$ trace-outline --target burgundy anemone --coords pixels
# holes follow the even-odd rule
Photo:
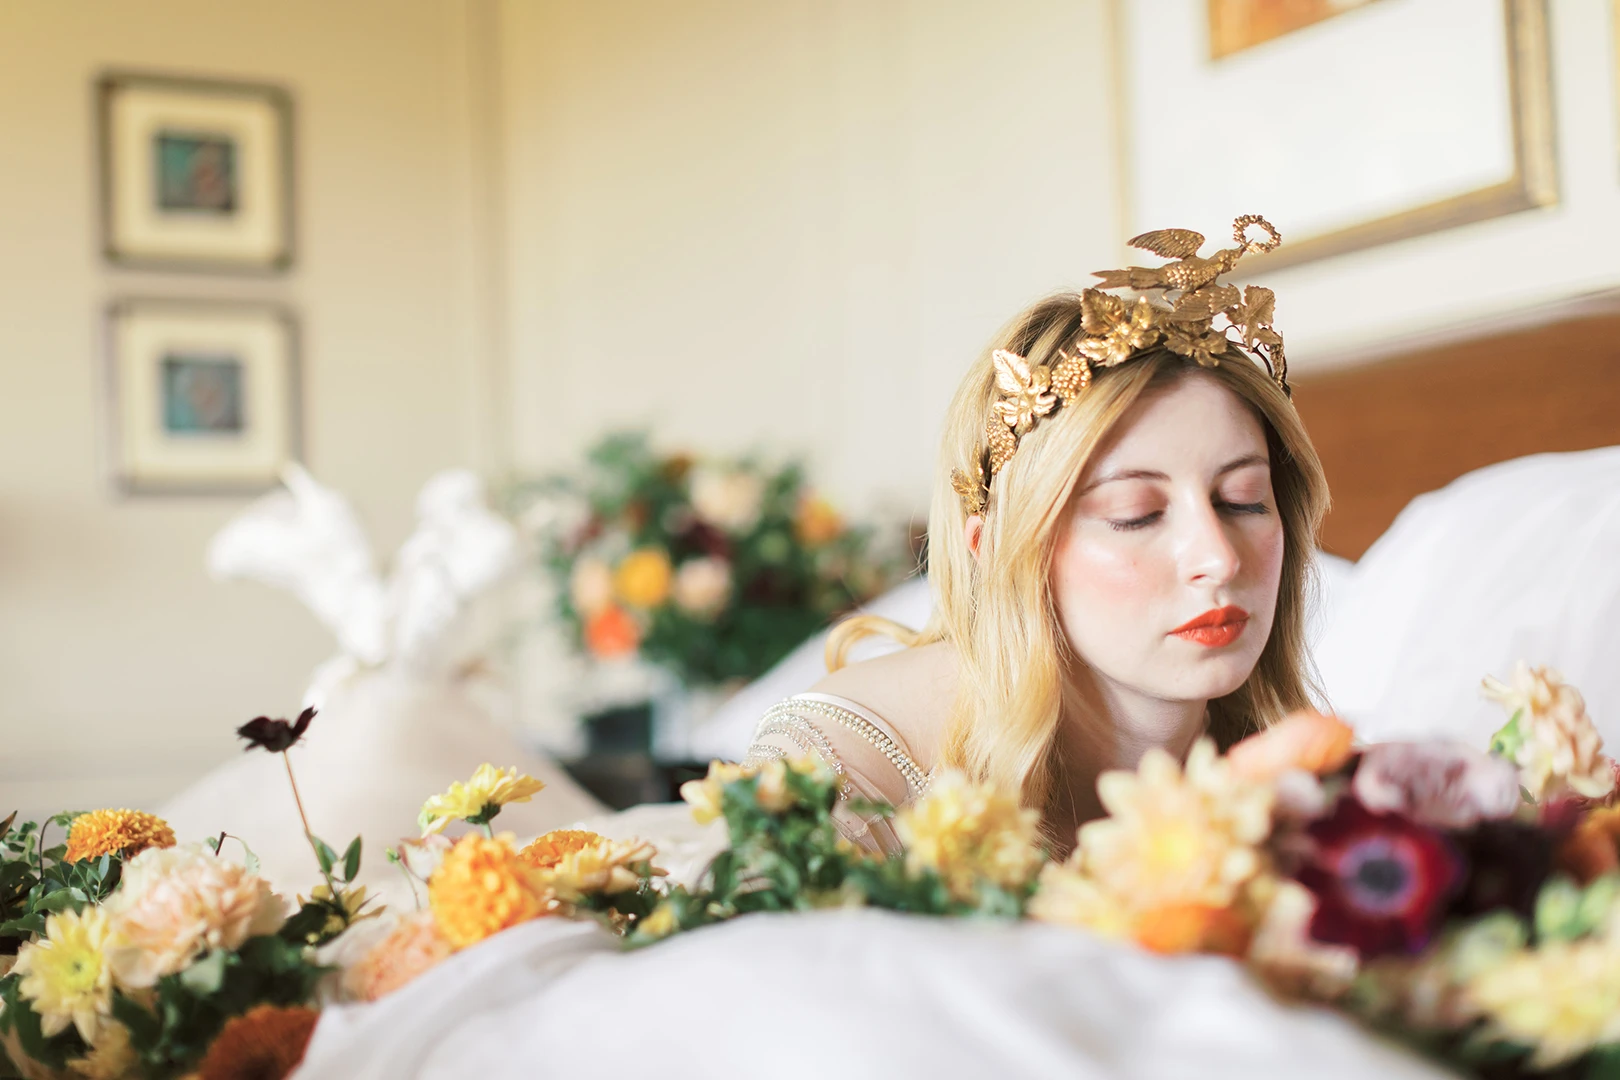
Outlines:
[[[1443,918],[1449,901],[1464,881],[1464,864],[1458,853],[1441,833],[1424,827],[1399,814],[1371,812],[1349,795],[1340,798],[1330,814],[1308,825],[1306,832],[1312,843],[1312,852],[1294,876],[1316,895],[1317,907],[1310,925],[1310,937],[1322,943],[1354,947],[1364,958],[1388,954],[1417,954],[1427,945]]]

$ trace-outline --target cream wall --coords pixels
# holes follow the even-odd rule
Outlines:
[[[136,3],[11,0],[0,6],[0,805],[39,812],[68,806],[151,803],[234,749],[233,728],[258,713],[294,710],[310,668],[329,652],[328,637],[290,597],[251,585],[216,586],[202,572],[206,541],[244,500],[113,497],[98,460],[99,314],[107,300],[131,294],[274,299],[295,308],[302,326],[307,459],[318,475],[352,494],[386,550],[405,535],[415,489],[430,471],[453,463],[493,464],[499,452],[491,416],[489,265],[481,157],[489,152],[479,58],[488,12],[453,0],[224,4],[206,0],[140,0]],[[91,84],[107,66],[270,80],[288,87],[297,106],[299,261],[285,277],[252,279],[117,272],[101,262],[96,232]]]

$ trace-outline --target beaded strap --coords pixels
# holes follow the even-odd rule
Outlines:
[[[796,713],[807,712],[828,719],[848,729],[878,750],[904,778],[911,796],[920,796],[928,787],[928,775],[887,733],[867,719],[852,711],[826,702],[795,697],[772,706],[760,723],[755,739],[767,734],[781,734],[797,745],[802,743],[785,729],[791,728],[794,734],[814,740],[816,751],[833,765],[841,776],[843,769],[822,732]]]

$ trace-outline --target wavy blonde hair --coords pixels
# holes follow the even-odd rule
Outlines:
[[[874,632],[888,634],[908,646],[945,641],[954,645],[960,681],[937,761],[1021,794],[1022,804],[1047,811],[1058,792],[1057,739],[1071,668],[1083,665],[1064,635],[1051,589],[1050,572],[1067,504],[1096,451],[1142,395],[1198,369],[1240,397],[1264,424],[1285,548],[1276,611],[1270,637],[1249,677],[1235,692],[1210,702],[1210,733],[1223,748],[1319,697],[1304,644],[1307,594],[1314,586],[1316,539],[1330,500],[1319,460],[1291,402],[1259,365],[1238,352],[1215,368],[1197,369],[1186,359],[1157,347],[1096,375],[1088,392],[1040,421],[992,483],[976,559],[965,540],[967,514],[949,479],[954,468],[972,474],[984,451],[983,430],[997,393],[991,353],[1005,348],[1036,364],[1048,364],[1081,333],[1081,295],[1066,292],[1040,301],[1012,320],[974,363],[948,408],[930,515],[927,567],[936,610],[920,633],[874,616],[856,616],[837,626],[828,645],[828,668],[843,666],[851,643]]]

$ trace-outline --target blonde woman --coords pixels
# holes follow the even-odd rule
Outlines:
[[[899,805],[921,793],[935,770],[954,767],[1014,791],[1043,814],[1043,829],[1056,854],[1067,854],[1080,824],[1101,814],[1095,780],[1105,769],[1132,768],[1150,746],[1181,756],[1205,733],[1223,748],[1312,701],[1303,622],[1317,534],[1329,500],[1319,461],[1291,403],[1269,289],[1227,287],[1217,279],[1245,253],[1276,247],[1276,231],[1259,218],[1242,218],[1233,228],[1236,246],[1199,259],[1203,236],[1168,229],[1135,238],[1132,244],[1176,261],[1167,266],[1104,272],[1103,288],[1124,286],[1150,294],[1131,302],[1098,288],[1044,299],[1014,318],[972,366],[949,407],[930,517],[929,572],[936,614],[920,634],[874,618],[852,618],[836,630],[829,647],[829,675],[812,690],[773,707],[761,723],[748,760],[815,754],[843,775],[845,795]],[[886,820],[861,818],[845,803],[838,812],[848,835],[869,847],[890,850],[897,844]],[[842,659],[851,641],[878,631],[910,646],[898,653],[846,667]]]

